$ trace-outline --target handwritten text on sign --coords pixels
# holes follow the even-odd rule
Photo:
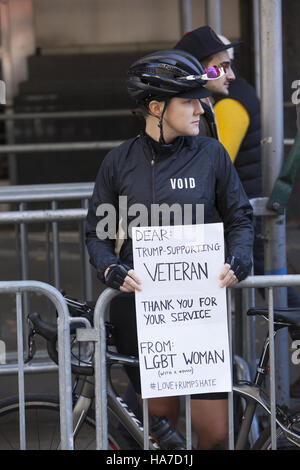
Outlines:
[[[231,387],[230,361],[228,339],[226,300],[226,289],[219,287],[219,275],[224,263],[224,246],[223,223],[214,224],[133,228],[133,235],[134,268],[142,283],[142,292],[136,292],[136,307],[142,394],[142,398],[230,391]]]

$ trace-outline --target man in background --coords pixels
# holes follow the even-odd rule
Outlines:
[[[260,102],[253,87],[243,78],[237,76],[232,64],[234,57],[234,50],[241,42],[230,43],[224,36],[218,36],[210,26],[203,26],[192,31],[183,36],[180,41],[176,44],[175,49],[185,50],[193,55],[199,60],[203,67],[207,67],[215,65],[224,67],[225,75],[218,80],[208,81],[206,87],[213,92],[209,106],[204,106],[205,114],[202,118],[206,120],[200,124],[200,134],[208,136],[218,138],[227,150],[234,165],[249,199],[262,197],[261,143]],[[254,275],[264,275],[264,249],[262,225],[262,217],[254,217],[255,235],[253,253]],[[288,307],[300,307],[300,296],[294,288],[287,288]],[[300,377],[291,387],[291,396],[300,398]],[[300,137],[300,104],[297,104],[297,128]]]
[[[210,124],[207,128],[212,128],[211,122],[214,118],[216,122],[216,130],[208,131],[204,134],[213,137],[218,137],[228,152],[242,182],[248,198],[253,198],[262,196],[261,173],[261,157],[260,142],[261,138],[260,123],[260,104],[253,87],[244,79],[236,76],[232,66],[233,48],[237,46],[242,42],[231,43],[220,35],[220,37],[208,26],[203,26],[188,33],[176,44],[175,48],[184,50],[195,56],[205,68],[213,65],[222,66],[226,74],[219,79],[207,83],[206,87],[212,91],[211,101],[214,116],[205,108],[207,112],[206,118]]]
[[[235,49],[241,42],[230,43],[225,37],[219,36],[208,26],[203,26],[184,35],[174,48],[184,50],[195,56],[199,60],[203,67],[222,66],[226,74],[217,80],[207,82],[206,87],[212,91],[211,106],[205,108],[205,114],[206,124],[201,124],[201,133],[208,136],[218,138],[227,150],[234,165],[249,199],[261,197],[262,193],[261,147],[260,143],[261,137],[260,102],[253,87],[243,78],[237,76],[232,64]],[[255,217],[254,221],[255,229],[255,237],[253,253],[254,269],[254,275],[264,275],[264,248],[261,217]],[[300,307],[300,297],[295,289],[287,288],[289,307]]]

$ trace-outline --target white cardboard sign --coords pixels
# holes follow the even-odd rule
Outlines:
[[[142,291],[135,294],[142,395],[143,398],[196,394],[216,392],[226,392],[231,390],[230,354],[228,340],[226,289],[219,287],[219,275],[224,263],[224,246],[223,223],[213,224],[132,228],[134,268],[142,283]]]

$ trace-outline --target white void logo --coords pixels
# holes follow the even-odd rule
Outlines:
[[[171,178],[170,180],[172,189],[184,189],[195,188],[195,179],[192,177],[188,177],[190,178]]]

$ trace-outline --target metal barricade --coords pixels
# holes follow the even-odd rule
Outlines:
[[[99,297],[96,304],[94,314],[94,333],[88,332],[90,339],[95,342],[95,389],[96,411],[96,441],[97,449],[107,449],[108,444],[107,425],[107,405],[106,372],[105,316],[111,300],[120,293],[112,289],[106,289]],[[274,313],[273,292],[274,288],[294,286],[300,286],[300,275],[271,275],[267,276],[250,276],[245,280],[234,287],[234,289],[245,289],[266,288],[268,291],[267,301],[269,314],[268,326],[270,342],[270,407],[271,413],[270,417],[272,442],[272,449],[276,449],[276,394],[275,383],[276,385],[274,338]],[[229,449],[234,450],[234,427],[233,404],[233,392],[229,393]],[[190,396],[186,396],[186,438],[188,451],[192,448],[192,438],[190,404]],[[143,400],[144,438],[144,449],[149,449],[148,436],[149,432],[148,409],[147,400]],[[232,308],[231,301],[232,289],[228,289],[227,303],[228,317],[229,343],[232,344]],[[83,340],[88,340],[87,335]]]
[[[93,296],[92,269],[86,251],[84,240],[84,221],[86,217],[88,205],[88,201],[92,194],[94,183],[71,183],[67,184],[30,185],[22,186],[10,186],[0,188],[0,204],[13,204],[18,209],[7,212],[0,212],[0,225],[5,225],[14,224],[16,229],[17,254],[21,268],[20,277],[24,280],[29,278],[28,243],[28,224],[42,222],[46,224],[45,228],[46,246],[47,266],[50,266],[50,223],[52,226],[53,266],[53,284],[58,289],[62,288],[61,283],[61,270],[59,237],[58,222],[73,221],[79,222],[79,236],[80,250],[79,250],[81,266],[78,272],[82,273],[82,296],[88,300],[93,300]],[[75,207],[71,209],[59,209],[58,203],[68,201],[76,202],[82,207]],[[47,204],[47,208],[42,210],[27,210],[29,203],[39,203]],[[52,280],[49,276],[45,281],[52,284]]]
[[[83,340],[89,340],[89,338],[95,342],[95,363],[94,367],[95,375],[95,398],[96,420],[96,446],[97,450],[106,450],[108,447],[108,439],[107,400],[106,377],[106,343],[105,320],[105,316],[110,303],[113,298],[120,293],[116,290],[108,288],[99,297],[96,304],[94,312],[94,326],[95,334],[91,336],[91,331],[87,332],[90,336],[85,335]],[[148,442],[149,430],[148,399],[143,399],[143,418],[144,440],[144,449],[149,451],[149,440]],[[192,439],[190,414],[190,396],[186,396],[186,433],[187,449],[192,449]]]
[[[271,412],[270,417],[272,450],[275,450],[277,446],[276,427],[276,380],[275,357],[274,330],[274,288],[300,286],[300,275],[276,275],[254,276],[250,276],[245,280],[234,286],[234,289],[248,289],[265,288],[267,289],[268,321],[269,342],[270,354],[270,370],[269,374],[270,380],[270,408]],[[234,430],[233,407],[233,391],[229,395],[229,445],[230,449],[234,449]],[[228,312],[229,332],[232,332],[231,319],[231,289],[228,289]],[[232,341],[232,336],[230,333],[230,345]]]
[[[88,200],[91,196],[93,188],[93,183],[78,183],[63,185],[41,185],[0,188],[0,203],[15,203],[19,204],[20,211],[0,212],[0,224],[15,224],[22,227],[21,236],[21,256],[23,265],[22,274],[24,279],[28,278],[27,249],[27,241],[26,224],[37,222],[50,222],[54,224],[60,221],[71,220],[83,221],[86,217]],[[105,349],[105,342],[101,343],[101,338],[105,338],[104,327],[104,314],[109,303],[117,292],[107,289],[98,299],[95,312],[95,331],[89,333],[95,342],[97,348],[95,369],[96,377],[96,410],[100,424],[97,428],[97,448],[106,448],[107,437],[106,432],[106,390]],[[244,289],[269,288],[268,303],[270,310],[270,318],[272,318],[273,306],[273,288],[287,286],[295,286],[300,285],[300,276],[296,275],[264,276],[249,277],[233,289]],[[57,226],[53,225],[55,287],[60,288],[59,269],[59,243]],[[92,270],[85,250],[83,264],[87,273],[85,279],[86,290],[84,298],[92,301],[93,295],[91,288],[91,283]],[[270,337],[271,353],[271,393],[272,407],[275,402],[275,384],[274,356],[273,336],[271,333]],[[51,201],[51,209],[30,211],[26,210],[24,204],[35,201]],[[57,201],[76,200],[82,200],[82,207],[74,209],[61,209],[57,208]],[[190,420],[190,402],[188,396],[186,400],[187,432],[188,447],[191,441]],[[253,331],[248,331],[247,346],[249,350],[253,347]],[[148,426],[147,402],[144,402],[145,427],[146,431]],[[259,203],[264,203],[264,197],[255,201],[255,212],[259,215]],[[228,311],[231,312],[231,290],[229,290],[228,301]],[[274,435],[275,411],[272,409],[273,439]],[[231,449],[233,445],[233,427],[230,428]],[[232,339],[231,314],[229,315],[230,338]],[[232,410],[229,411],[231,426],[233,425]],[[248,361],[253,351],[249,351],[249,357],[244,358]],[[269,329],[274,324],[269,319]],[[8,367],[7,372],[12,372],[12,368]],[[24,296],[28,294],[25,288]],[[81,232],[81,239],[85,238]],[[99,364],[99,357],[103,362]],[[145,440],[145,449],[148,444]],[[149,435],[145,432],[145,438]],[[0,353],[0,364],[1,360],[1,348]]]
[[[60,414],[61,448],[64,450],[73,450],[72,398],[71,365],[70,340],[70,322],[76,320],[69,316],[68,308],[65,300],[61,293],[51,285],[37,281],[0,281],[0,294],[16,294],[17,335],[18,363],[19,411],[20,433],[20,450],[26,450],[25,406],[24,375],[27,367],[24,365],[23,348],[23,321],[22,296],[24,293],[33,292],[45,295],[55,306],[58,316],[57,322],[58,330],[59,384]]]

